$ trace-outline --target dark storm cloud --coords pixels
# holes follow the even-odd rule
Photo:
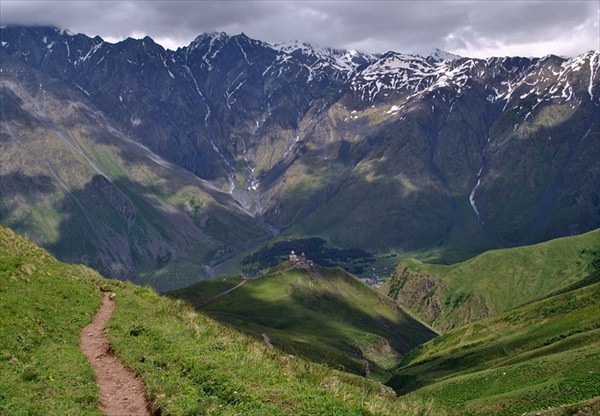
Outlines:
[[[50,24],[91,35],[98,35],[113,41],[130,36],[139,37],[147,34],[163,45],[173,48],[187,44],[201,32],[224,31],[231,34],[243,32],[252,37],[271,42],[282,42],[295,39],[311,42],[317,45],[359,49],[368,52],[384,52],[388,50],[403,52],[426,52],[436,47],[469,56],[512,55],[543,55],[549,53],[575,55],[590,49],[600,49],[600,37],[598,23],[600,15],[600,3],[596,0],[582,1],[313,1],[113,1],[17,1],[1,0],[0,5],[0,19],[3,24]]]

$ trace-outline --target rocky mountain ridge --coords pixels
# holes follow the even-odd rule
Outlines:
[[[558,57],[470,59],[436,53],[426,57],[389,52],[379,56],[315,47],[299,42],[275,46],[243,35],[202,34],[186,47],[167,51],[150,38],[125,40],[116,44],[51,28],[12,27],[0,28],[2,60],[13,59],[52,78],[102,112],[112,124],[165,159],[194,173],[235,198],[248,214],[261,220],[270,229],[288,234],[319,236],[338,246],[380,251],[440,251],[446,260],[497,247],[525,244],[587,231],[600,226],[600,159],[599,134],[600,105],[600,52],[594,50],[571,59]]]
[[[136,280],[163,290],[189,284],[210,275],[212,265],[261,239],[267,238],[270,234],[259,221],[249,216],[231,196],[184,169],[160,157],[119,129],[77,91],[65,89],[63,84],[9,57],[2,61],[0,85],[1,108],[0,151],[3,160],[0,166],[0,217],[3,223],[41,243],[66,261],[86,264],[113,278]]]

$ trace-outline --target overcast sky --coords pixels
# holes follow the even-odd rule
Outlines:
[[[469,57],[512,56],[543,56],[551,53],[559,55],[574,56],[592,49],[600,50],[600,0],[563,1],[559,0],[533,1],[500,0],[442,1],[272,1],[160,1],[156,0],[88,1],[54,1],[0,0],[0,24],[52,25],[91,36],[99,35],[112,43],[128,37],[140,38],[147,35],[165,47],[172,49],[189,44],[199,33],[221,31],[234,35],[242,32],[253,38],[274,43],[296,39],[317,45],[379,53],[391,50],[406,53],[427,53],[437,48]]]

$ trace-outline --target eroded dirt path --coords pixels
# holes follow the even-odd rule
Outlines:
[[[222,291],[211,296],[210,297],[195,303],[192,306],[197,309],[203,307],[224,296],[234,291],[247,283],[255,281],[263,277],[284,273],[295,268],[304,269],[311,269],[311,267],[306,264],[296,263],[286,268],[272,273],[268,273],[264,275],[255,277],[249,277],[245,278],[239,283],[235,286],[231,288]]]
[[[85,327],[81,333],[80,340],[81,348],[93,367],[99,388],[101,401],[100,409],[108,416],[150,416],[148,402],[145,396],[143,386],[133,373],[125,369],[118,357],[109,351],[109,342],[103,335],[107,323],[115,308],[115,302],[110,299],[110,295],[106,293],[103,297],[103,302],[101,307],[94,316],[92,323]]]
[[[247,282],[256,280],[259,278],[248,278],[243,280],[235,286],[220,292],[194,304],[193,305],[194,308],[200,308],[207,305],[220,298],[232,292],[242,286],[246,284]]]

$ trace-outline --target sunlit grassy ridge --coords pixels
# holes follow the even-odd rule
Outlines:
[[[409,260],[400,265],[395,274],[381,289],[430,324],[443,331],[487,316],[496,314],[543,297],[570,286],[587,277],[600,267],[600,229],[578,236],[556,239],[536,245],[489,251],[464,262],[448,266],[422,263],[416,260]]]
[[[488,414],[519,415],[523,412],[588,400],[600,395],[600,312],[597,305],[600,300],[600,283],[593,284],[554,296],[451,331],[417,348],[404,360],[396,374],[388,383],[400,393],[412,392],[409,396],[432,397],[467,414]]]
[[[186,415],[206,414],[221,415],[358,415],[439,414],[440,410],[429,401],[396,399],[390,390],[378,382],[341,372],[280,352],[192,310],[186,303],[160,296],[152,290],[124,282],[107,280],[88,268],[59,263],[44,251],[17,236],[8,229],[0,227],[0,406],[0,414],[18,415],[47,414],[99,415],[97,386],[91,369],[79,348],[79,334],[99,307],[103,289],[116,292],[117,308],[107,331],[113,349],[126,365],[140,376],[157,414]]]
[[[388,375],[387,370],[396,365],[404,354],[416,346],[436,336],[434,332],[399,308],[389,299],[382,296],[355,277],[341,269],[315,266],[309,270],[300,269],[286,270],[287,262],[257,280],[251,281],[225,296],[203,307],[210,315],[258,338],[264,333],[268,335],[275,346],[293,354],[298,354],[312,360],[355,373],[368,375],[382,379]],[[171,293],[194,303],[206,298],[224,288],[233,285],[240,280],[218,278],[200,282],[186,289]]]
[[[600,229],[580,236],[563,238],[530,246],[499,250],[492,250],[460,264],[449,266],[431,265],[412,263],[410,267],[415,270],[429,272],[450,282],[457,291],[471,289],[482,296],[493,312],[500,312],[545,295],[573,283],[589,274],[589,266],[598,254],[590,252],[593,250],[600,251]]]

